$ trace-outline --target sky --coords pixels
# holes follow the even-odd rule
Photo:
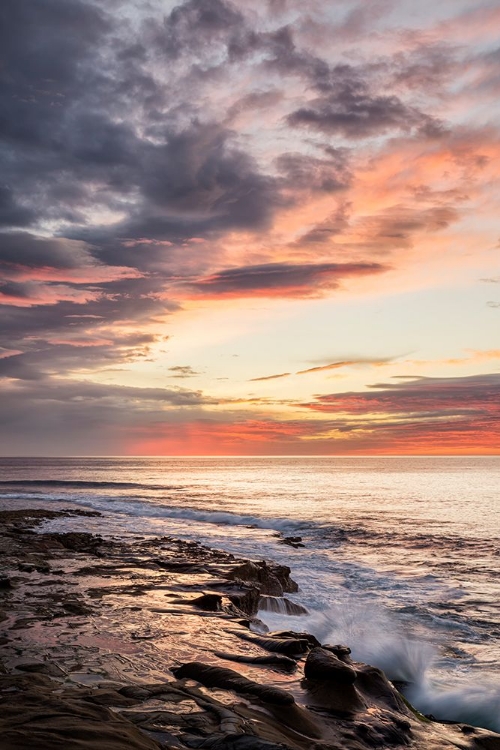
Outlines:
[[[308,0],[186,0],[2,0],[0,11],[0,455],[375,455],[500,454],[500,5],[498,0]]]

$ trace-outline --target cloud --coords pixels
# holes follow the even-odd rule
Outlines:
[[[81,385],[83,377],[97,380],[154,357],[169,328],[169,318],[185,305],[193,315],[209,303],[245,298],[311,299],[331,295],[342,285],[360,278],[373,289],[390,265],[404,279],[408,260],[440,257],[440,269],[478,261],[474,277],[489,274],[481,249],[496,245],[496,164],[500,153],[494,93],[498,87],[492,29],[499,14],[483,3],[473,12],[462,13],[449,2],[436,16],[408,14],[409,4],[344,0],[334,12],[315,0],[305,9],[293,0],[248,3],[219,0],[181,0],[175,3],[71,0],[3,0],[0,36],[0,156],[3,164],[0,188],[0,374],[5,392],[25,395],[14,400],[27,436],[29,406],[43,445],[42,415],[59,435],[63,450],[70,433],[68,424],[102,424],[94,407],[85,412],[72,397],[52,414],[40,394],[64,377]],[[286,419],[276,426],[276,443],[290,450],[293,442],[328,440],[322,425],[288,439]],[[143,412],[137,407],[123,424],[108,399],[109,418],[118,432],[142,425]],[[248,438],[266,425],[266,415],[233,414],[234,420],[246,422]],[[194,377],[187,365],[177,365],[166,377]],[[352,434],[352,424],[334,419],[330,429]],[[333,360],[314,364],[324,368],[348,367]],[[143,428],[146,433],[154,418],[148,409]],[[116,446],[109,432],[101,448]],[[160,362],[157,377],[165,377],[165,365]],[[170,409],[196,408],[172,402]]]
[[[315,99],[306,106],[299,108],[289,115],[287,119],[288,124],[293,127],[308,127],[329,134],[338,134],[350,139],[360,139],[395,130],[409,131],[418,126],[422,128],[431,126],[431,121],[416,110],[407,106],[396,96],[371,96],[362,91],[347,87],[342,91]]]
[[[368,391],[328,394],[319,396],[313,401],[302,405],[306,408],[322,413],[346,413],[352,415],[386,414],[396,414],[405,415],[412,419],[425,418],[472,418],[479,415],[484,419],[498,420],[500,416],[500,374],[447,378],[423,378],[405,379],[401,382],[373,384]]]
[[[369,275],[387,271],[388,267],[378,263],[360,263],[319,263],[315,264],[297,263],[273,263],[227,269],[186,284],[186,286],[205,298],[225,296],[234,297],[258,296],[271,297],[275,296],[288,297],[313,297],[330,290],[337,288],[345,278]]]
[[[362,365],[368,365],[377,366],[384,365],[393,360],[393,358],[359,358],[342,360],[322,365],[315,366],[310,368],[299,371],[295,374],[300,375],[338,369],[346,367],[350,367]]]
[[[4,396],[0,404],[0,416],[4,429],[0,442],[0,453],[11,455],[38,454],[42,445],[44,455],[95,455],[101,453],[116,455],[127,451],[136,431],[154,429],[159,421],[168,419],[171,424],[187,419],[201,417],[205,407],[218,403],[198,390],[136,387],[98,383],[82,380],[67,380],[55,377],[39,381],[6,381],[3,387]]]
[[[250,379],[249,383],[250,382],[255,382],[273,380],[288,377],[291,375],[290,371],[285,373],[275,374],[273,375],[254,378]]]
[[[177,366],[173,366],[168,368],[169,372],[174,373],[168,377],[173,378],[183,379],[200,375],[200,373],[196,371],[190,366],[183,366],[179,365]]]
[[[291,376],[292,374],[301,375],[344,368],[345,367],[361,366],[365,365],[380,366],[392,361],[395,358],[361,358],[356,358],[341,360],[327,364],[323,364],[292,373],[288,372],[264,377],[253,378],[248,382],[254,382],[272,380]]]

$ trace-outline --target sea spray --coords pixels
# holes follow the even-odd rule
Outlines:
[[[371,605],[347,600],[324,611],[314,611],[307,617],[296,618],[286,617],[275,612],[260,610],[259,616],[271,630],[283,628],[305,630],[316,636],[321,643],[341,643],[349,646],[354,660],[370,664],[383,670],[390,680],[405,684],[405,696],[421,713],[432,716],[439,720],[461,722],[500,732],[500,686],[487,681],[480,686],[465,678],[453,685],[431,678],[430,674],[439,653],[438,646],[406,632],[405,628],[390,611]]]

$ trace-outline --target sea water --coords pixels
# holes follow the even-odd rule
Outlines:
[[[0,502],[3,507],[80,507],[102,511],[106,518],[63,519],[52,522],[52,528],[81,528],[100,533],[169,535],[196,541],[254,559],[271,559],[289,565],[301,591],[291,598],[307,607],[310,615],[292,618],[276,612],[260,612],[261,618],[272,628],[307,630],[324,642],[349,644],[354,658],[383,668],[391,679],[406,682],[408,698],[423,712],[445,720],[462,721],[500,731],[500,457],[403,457],[129,458],[0,459]],[[281,542],[287,536],[301,536],[304,547],[295,548]]]

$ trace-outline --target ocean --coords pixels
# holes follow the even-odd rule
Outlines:
[[[350,645],[355,659],[381,667],[391,679],[407,683],[407,696],[420,711],[444,720],[461,721],[500,731],[500,457],[420,457],[126,458],[85,458],[0,458],[0,507],[88,508],[100,510],[105,517],[59,519],[48,523],[48,529],[80,529],[108,535],[168,535],[196,541],[252,559],[270,559],[289,565],[301,591],[289,597],[304,605],[311,614],[298,617],[262,611],[259,616],[270,627],[312,631],[321,641]],[[282,542],[285,537],[301,537],[304,547],[292,547]]]

